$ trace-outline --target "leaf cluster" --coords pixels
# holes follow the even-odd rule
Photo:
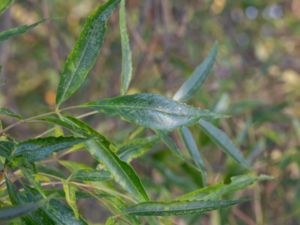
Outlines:
[[[147,93],[127,94],[133,74],[129,36],[127,30],[125,0],[110,0],[98,7],[87,19],[80,34],[63,67],[56,95],[56,111],[27,118],[5,108],[0,109],[1,118],[9,117],[17,121],[1,130],[0,150],[2,172],[0,220],[14,219],[15,224],[87,224],[87,220],[79,212],[77,204],[78,199],[93,198],[110,211],[112,215],[105,224],[140,224],[144,221],[150,224],[160,224],[159,216],[167,216],[193,214],[201,214],[214,210],[229,207],[246,201],[239,199],[227,199],[231,194],[267,177],[258,177],[249,174],[233,178],[230,183],[222,183],[208,186],[208,175],[205,161],[197,145],[190,127],[193,126],[200,129],[242,168],[249,171],[250,164],[225,133],[214,125],[215,120],[224,118],[224,115],[206,109],[202,109],[185,103],[200,89],[210,73],[217,57],[218,43],[213,46],[207,57],[193,72],[171,99],[158,94]],[[133,160],[146,156],[160,142],[164,143],[172,153],[180,160],[195,170],[202,181],[203,187],[169,200],[154,198],[155,194],[148,191],[141,176],[139,176],[132,164]],[[63,108],[62,106],[81,86],[94,66],[103,44],[107,27],[107,22],[110,16],[118,6],[122,54],[122,65],[120,95],[109,98],[98,99],[74,106]],[[139,127],[136,131],[141,137],[133,137],[122,145],[118,145],[83,120],[84,117],[100,113],[119,118]],[[15,139],[7,133],[11,128],[33,120],[49,124],[51,128],[39,137],[21,141]],[[27,32],[46,21],[42,20],[31,25],[25,25],[0,32],[0,42]],[[96,164],[92,166],[62,159],[64,156],[79,150],[85,151],[95,159]],[[7,0],[0,3],[0,15],[11,5],[12,1]],[[78,116],[71,115],[69,111],[75,109],[91,111]],[[182,145],[178,145],[172,138],[172,133],[180,133]],[[54,128],[63,131],[61,136],[47,136]],[[188,155],[182,153],[182,146],[187,149]],[[58,163],[54,168],[53,162]]]

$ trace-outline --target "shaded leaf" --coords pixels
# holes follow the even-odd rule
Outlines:
[[[185,82],[174,95],[173,99],[179,101],[186,101],[192,97],[199,89],[207,78],[214,64],[216,57],[218,49],[218,43],[215,43],[210,52],[207,58],[198,66],[196,68],[193,72],[189,79],[185,81]]]
[[[45,159],[47,157],[51,154],[55,152],[64,150],[69,148],[75,145],[83,142],[87,140],[86,138],[68,137],[47,137],[45,138],[41,138],[28,140],[20,143],[17,146],[15,151],[13,155],[13,157],[24,157],[28,162],[32,162]]]
[[[68,160],[59,160],[58,162],[65,167],[70,171],[73,173],[74,173],[80,170],[91,170],[92,168],[84,164]]]
[[[82,218],[76,219],[76,218],[73,213],[73,211],[68,207],[59,201],[54,199],[52,201],[51,199],[47,207],[48,208],[43,209],[48,216],[56,223],[54,224],[69,225],[87,225],[87,224]]]
[[[249,164],[237,148],[225,133],[207,121],[200,119],[199,124],[201,128],[216,144],[220,146],[223,151],[229,155],[239,163],[240,165],[244,167],[249,168]]]
[[[40,208],[34,212],[24,216],[22,219],[28,224],[33,224],[54,225],[88,225],[82,218],[76,219],[74,215],[72,210],[64,204],[57,200],[51,198],[46,206]],[[38,192],[34,189],[30,187],[24,186],[24,191],[22,192],[17,191],[15,186],[6,178],[6,183],[8,192],[11,200],[13,204],[20,204],[32,201],[41,198]]]
[[[30,25],[24,25],[17,27],[13,28],[0,32],[0,42],[19,35],[26,33],[28,31],[29,31],[37,26],[42,23],[46,21],[45,19],[44,19]]]
[[[103,170],[102,171],[94,170],[78,170],[78,171],[73,174],[72,173],[71,180],[76,180],[82,182],[97,182],[104,181],[108,180],[112,178],[111,174],[107,171]]]
[[[5,108],[0,108],[0,115],[2,115],[15,118],[18,119],[22,119],[22,116],[14,112],[9,109]]]
[[[121,0],[119,14],[120,33],[121,37],[122,57],[122,63],[121,84],[121,95],[125,95],[128,89],[131,80],[132,74],[132,59],[131,52],[128,35],[126,21],[126,15],[125,0]]]
[[[195,163],[195,164],[199,169],[203,177],[203,181],[206,185],[207,181],[207,173],[204,162],[196,144],[196,143],[189,129],[185,127],[184,127],[180,129],[180,132],[181,134],[186,147],[191,157]]]
[[[5,11],[7,10],[9,6],[13,3],[13,0],[1,0],[0,3],[0,15]]]
[[[13,142],[7,141],[0,141],[0,156],[7,158],[10,156],[13,151],[15,147],[15,144]]]
[[[28,193],[23,192],[19,192],[13,184],[6,178],[6,185],[10,200],[12,204],[16,205],[20,204],[24,204],[35,201],[39,201],[40,199],[33,196]],[[22,219],[25,223],[26,224],[40,224],[51,225],[55,225],[55,224],[52,219],[48,217],[46,213],[41,209],[43,208],[40,208],[36,210],[36,211],[29,214],[23,216]]]
[[[159,139],[159,137],[155,135],[154,135],[146,138],[135,139],[125,144],[120,147],[119,148],[117,152],[119,158],[124,161],[129,162],[136,158],[137,158],[143,155],[150,150],[154,143],[156,143]]]
[[[89,152],[98,160],[104,164],[110,172],[117,183],[118,183],[126,190],[133,195],[134,198],[139,200],[144,201],[148,200],[148,197],[141,183],[139,178],[136,174],[134,170],[126,163],[119,159],[111,150],[107,148],[101,143],[94,140],[89,140],[87,144]]]
[[[83,182],[93,181],[97,182],[107,180],[112,178],[109,172],[107,171],[101,170],[97,170],[80,163],[74,162],[68,160],[68,161],[63,160],[59,160],[60,165],[61,164],[69,170],[70,170],[72,174],[71,175],[69,179],[71,180],[75,180]]]
[[[163,130],[171,130],[181,126],[189,125],[196,122],[201,118],[213,119],[218,115],[207,110],[203,110],[181,103],[177,102],[165,97],[156,94],[142,93],[143,94],[138,94],[116,97],[87,103],[86,106],[107,114],[119,116],[128,121],[149,128]]]
[[[65,172],[60,169],[54,167],[48,166],[50,165],[45,166],[38,164],[37,166],[36,164],[37,173],[43,176],[46,175],[46,176],[49,175],[53,177],[53,176],[61,179],[67,179],[66,175],[63,173]]]
[[[133,215],[142,216],[164,216],[183,215],[196,213],[201,214],[210,211],[227,207],[235,205],[244,202],[241,200],[224,200],[220,201],[183,201],[161,202],[144,202],[133,206],[127,209],[126,213]]]
[[[7,220],[22,216],[23,216],[31,212],[36,210],[40,207],[46,202],[44,201],[41,201],[37,202],[27,203],[10,207],[6,207],[0,208],[0,221],[3,220]]]
[[[185,157],[184,156],[181,152],[175,141],[175,140],[172,139],[172,137],[170,137],[169,133],[163,131],[157,130],[154,131],[159,135],[159,136],[165,145],[177,156],[184,161],[186,161]]]
[[[84,81],[87,75],[93,67],[96,61],[98,55],[102,46],[106,29],[106,25],[108,18],[112,13],[118,4],[120,0],[108,0],[105,4],[100,6],[87,20],[84,25],[83,29],[80,35],[79,39],[76,43],[75,46],[69,55],[66,61],[62,72],[60,82],[57,91],[56,102],[58,106],[64,101],[66,100],[77,91]]]

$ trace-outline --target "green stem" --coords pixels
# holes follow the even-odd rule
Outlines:
[[[4,133],[17,126],[27,122],[47,116],[57,114],[60,118],[61,114],[60,113],[64,111],[76,109],[84,108],[86,107],[78,105],[76,106],[72,106],[61,109],[56,108],[55,111],[45,113],[30,117],[17,121],[17,122],[10,125],[5,128],[0,132],[0,136],[4,134]],[[79,118],[82,118],[86,116],[91,115],[92,115],[96,113],[96,111],[91,112],[85,114],[79,116],[84,116]]]

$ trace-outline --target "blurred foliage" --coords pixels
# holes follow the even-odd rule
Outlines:
[[[142,92],[160,93],[171,97],[196,66],[203,60],[215,41],[219,41],[220,47],[214,72],[193,101],[195,105],[234,115],[219,125],[232,137],[251,162],[256,173],[272,175],[275,179],[271,182],[263,182],[242,195],[255,199],[242,208],[234,208],[232,213],[224,209],[220,214],[214,213],[209,217],[202,217],[202,224],[299,224],[300,218],[300,71],[300,41],[299,36],[300,4],[299,0],[264,1],[254,0],[228,1],[224,0],[189,0],[185,1],[173,0],[127,0],[128,24],[133,57],[134,71],[129,93]],[[55,105],[55,92],[59,79],[59,73],[63,63],[79,34],[83,23],[87,15],[100,2],[95,0],[86,1],[72,0],[59,1],[55,0],[31,0],[23,1],[19,0],[0,19],[0,30],[14,25],[30,24],[42,18],[50,18],[47,23],[24,35],[0,44],[1,83],[0,104],[28,116],[44,112]],[[84,85],[67,104],[72,105],[86,100],[117,95],[119,91],[119,79],[121,71],[121,57],[120,36],[118,26],[118,15],[114,14],[110,23],[102,52],[95,67]],[[179,161],[167,151],[157,151],[153,148],[151,156],[135,162],[133,166],[149,176],[142,176],[145,184],[149,178],[161,187],[156,191],[160,197],[167,198],[170,193],[176,195],[202,185],[198,178],[199,174],[183,162],[178,169]],[[212,146],[207,137],[197,129],[192,129],[201,151],[205,157],[209,175],[209,183],[228,181],[231,176],[243,173],[235,163],[229,160]],[[134,129],[121,121],[94,115],[88,121],[94,125],[99,120],[98,129],[115,140],[124,140]],[[47,128],[45,125],[29,124],[18,127],[14,134],[22,139],[34,136]],[[88,214],[95,209],[93,202],[80,202],[81,211]],[[194,180],[184,179],[184,173],[194,174]],[[104,210],[100,219],[93,214],[92,219],[98,221],[106,215]],[[198,224],[196,216],[189,224]],[[168,186],[168,180],[172,180],[176,185]],[[74,153],[73,159],[80,157]],[[86,156],[86,162],[92,161]],[[184,224],[178,219],[177,224]],[[156,168],[149,170],[150,165]]]

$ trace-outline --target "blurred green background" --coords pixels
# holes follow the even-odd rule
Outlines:
[[[229,212],[204,216],[199,220],[191,221],[190,224],[248,224],[293,225],[300,224],[300,50],[300,0],[267,1],[253,0],[188,0],[184,1],[174,0],[127,0],[128,27],[133,56],[134,74],[129,93],[142,92],[158,93],[171,97],[193,70],[206,56],[215,41],[219,42],[220,46],[216,64],[212,73],[205,86],[190,103],[199,107],[207,108],[231,115],[231,117],[220,122],[220,127],[225,130],[252,163],[253,168],[257,174],[267,174],[273,176],[274,180],[262,183],[240,194],[253,200],[243,207],[235,207]],[[87,15],[97,6],[105,1],[88,0],[84,1],[74,0],[17,0],[10,10],[0,17],[0,30],[23,24],[30,24],[42,18],[50,18],[48,22],[28,33],[0,44],[0,65],[3,66],[0,79],[0,105],[14,110],[24,115],[29,116],[48,111],[55,106],[55,94],[59,79],[59,73],[65,60],[80,32]],[[85,101],[118,95],[121,69],[121,53],[118,15],[116,11],[110,20],[104,46],[96,65],[84,85],[65,105],[74,105]],[[133,163],[146,183],[150,180],[157,185],[152,192],[165,197],[192,190],[202,185],[198,180],[187,177],[195,172],[166,151],[157,151],[153,152],[141,161],[137,160]],[[199,147],[204,156],[209,173],[209,184],[219,182],[244,172],[235,163],[231,161],[196,128],[192,128]],[[117,119],[96,115],[87,120],[120,145],[135,128]],[[11,132],[20,139],[32,137],[48,128],[44,124],[24,124]],[[177,219],[175,224],[185,224],[181,219]],[[82,211],[86,211],[94,207],[82,207]],[[162,145],[156,148],[167,148]],[[12,122],[8,120],[4,124]]]

